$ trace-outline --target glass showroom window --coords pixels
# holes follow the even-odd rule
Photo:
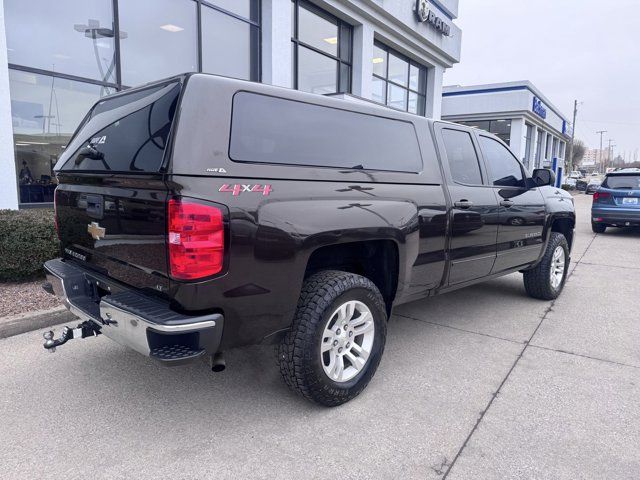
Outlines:
[[[14,145],[17,179],[19,186],[19,200],[20,204],[52,202],[55,183],[53,168],[76,128],[92,105],[100,98],[102,87],[97,85],[23,71],[9,70]]]
[[[372,61],[373,65],[373,92],[372,99],[377,102],[382,103],[397,109],[420,115],[425,115],[427,76],[427,69],[380,43],[375,41]]]
[[[49,189],[41,188],[51,176],[50,163],[54,163],[68,139],[94,101],[111,92],[185,72],[201,71],[254,80],[260,80],[260,0],[155,0],[153,8],[149,8],[149,3],[135,0],[28,0],[4,0],[16,158],[22,203],[50,202]]]
[[[351,74],[352,30],[351,26],[310,4],[301,0],[293,0],[292,5],[293,35],[292,40],[293,68],[293,88],[314,93],[323,94],[342,92],[351,92]]]
[[[456,123],[484,130],[497,136],[508,145],[510,145],[511,124],[511,120],[507,119],[501,119],[497,120],[489,120],[467,121],[461,121]]]
[[[198,67],[197,42],[197,3],[190,0],[154,0],[154,7],[150,8],[150,3],[138,1],[119,1],[120,36],[120,53],[122,73],[122,84],[129,86],[134,86],[181,73],[196,71]]]
[[[248,20],[255,22],[259,21],[260,14],[259,11],[259,2],[256,0],[208,0],[208,3],[212,4],[231,13]]]
[[[53,2],[49,0],[5,0],[4,4],[8,57],[9,64],[24,66],[116,84],[116,72],[112,0],[84,0],[80,2],[71,0],[62,0]]]
[[[260,31],[257,21],[259,17],[259,1],[218,0],[212,3],[228,9],[238,15],[231,15],[203,4],[201,8],[202,28],[202,72],[214,73],[249,80],[260,81],[260,59],[259,55]]]
[[[533,157],[533,137],[535,129],[533,125],[526,123],[525,149],[525,153],[524,162],[523,162],[527,168],[530,168]]]

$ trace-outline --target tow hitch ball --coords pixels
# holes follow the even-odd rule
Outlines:
[[[54,339],[54,331],[48,331],[42,334],[45,340],[43,347],[51,353],[55,352],[57,347],[64,344],[71,339],[82,338],[86,338],[92,336],[96,336],[100,334],[100,327],[89,321],[85,321],[73,329],[67,326],[64,327],[59,338]]]

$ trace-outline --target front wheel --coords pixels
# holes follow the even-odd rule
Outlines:
[[[279,361],[281,374],[289,387],[304,397],[325,406],[337,406],[349,401],[362,392],[375,373],[383,353],[386,337],[387,316],[384,301],[377,287],[367,278],[342,271],[324,271],[311,276],[304,283],[292,327],[285,336],[279,348]]]
[[[542,259],[535,268],[524,272],[524,283],[526,291],[531,297],[544,300],[552,300],[558,297],[564,286],[568,272],[569,260],[569,250],[567,240],[561,233],[551,231],[551,235]]]

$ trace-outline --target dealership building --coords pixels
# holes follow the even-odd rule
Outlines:
[[[51,205],[56,182],[51,170],[92,103],[113,92],[184,72],[208,72],[322,94],[348,93],[419,115],[440,118],[443,72],[460,59],[461,32],[455,24],[459,0],[57,0],[0,0],[0,209]]]
[[[465,86],[448,86],[443,89],[442,119],[486,130],[495,134],[505,141],[529,169],[540,168],[551,168],[556,171],[558,186],[562,182],[571,134],[571,125],[566,117],[530,81],[519,81],[506,83]]]

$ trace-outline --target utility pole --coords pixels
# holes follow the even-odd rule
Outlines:
[[[600,143],[599,158],[600,156],[599,163],[602,164],[603,162],[602,156],[603,144],[603,134],[608,132],[606,131],[598,131],[595,133],[600,134]]]
[[[607,162],[609,167],[612,166],[613,162],[612,161],[612,150],[616,145],[611,143],[615,140],[613,139],[608,139],[608,149]],[[606,173],[606,169],[605,167],[605,172],[602,173]]]
[[[574,102],[574,107],[573,118],[571,138],[570,145],[568,163],[568,167],[567,171],[569,172],[573,171],[573,153],[574,149],[575,129],[576,120],[577,114],[578,101],[577,98]]]

